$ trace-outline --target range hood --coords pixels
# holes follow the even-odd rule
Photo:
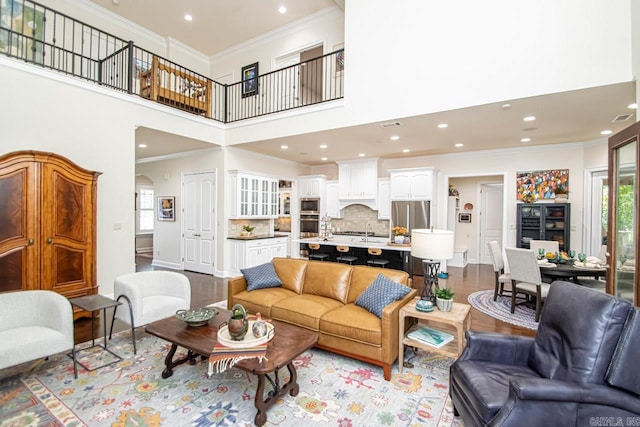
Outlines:
[[[367,206],[373,210],[377,210],[378,187],[378,158],[372,159],[358,160],[337,162],[339,170],[339,203],[340,209],[353,204],[361,204]]]

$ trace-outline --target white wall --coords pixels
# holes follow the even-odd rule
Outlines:
[[[520,98],[633,80],[631,65],[631,0],[597,0],[586,2],[579,0],[520,2],[508,0],[488,0],[480,2],[472,0],[446,1],[407,0],[394,3],[384,0],[351,0],[346,2],[345,23],[345,96],[356,121],[369,122],[388,118],[410,116]]]

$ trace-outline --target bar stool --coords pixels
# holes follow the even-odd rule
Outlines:
[[[347,246],[337,246],[336,248],[338,252],[342,254],[336,257],[336,261],[339,262],[346,263],[352,265],[358,258],[355,256],[349,255],[350,248]]]
[[[324,261],[328,259],[329,258],[329,254],[323,253],[316,253],[316,252],[320,247],[320,245],[316,243],[310,243],[309,242],[308,247],[310,251],[308,258],[310,260],[315,260]]]
[[[370,255],[370,259],[366,261],[368,266],[386,268],[390,261],[386,259],[377,258],[382,254],[382,250],[379,248],[368,248],[368,254]]]

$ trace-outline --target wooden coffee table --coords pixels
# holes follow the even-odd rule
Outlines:
[[[266,412],[277,400],[288,392],[292,396],[296,396],[299,391],[296,372],[293,360],[298,356],[315,345],[318,340],[317,333],[285,323],[274,320],[275,336],[269,343],[267,347],[266,359],[259,363],[258,358],[244,359],[233,366],[255,375],[259,378],[254,402],[257,412],[254,420],[256,425],[264,425],[267,420]],[[163,379],[173,375],[173,368],[188,361],[193,365],[198,356],[208,357],[217,342],[218,327],[229,319],[230,313],[225,310],[219,310],[218,314],[207,325],[196,327],[189,327],[182,321],[173,316],[146,325],[146,332],[172,343],[172,345],[165,359],[165,368],[162,373]],[[288,369],[290,376],[289,381],[281,385],[278,376],[278,371],[284,367]],[[189,352],[184,358],[173,360],[175,353],[178,346],[186,348]],[[267,392],[265,398],[265,379],[271,384],[272,390]]]

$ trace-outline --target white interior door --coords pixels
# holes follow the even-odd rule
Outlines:
[[[488,246],[488,242],[495,240],[499,242],[501,247],[503,246],[503,183],[493,183],[489,184],[481,184],[480,234],[478,255],[479,253],[479,263],[484,264],[492,264],[491,255]]]
[[[215,172],[205,172],[201,173],[185,174],[183,178],[183,204],[184,208],[183,217],[183,229],[184,269],[207,274],[213,274],[214,270],[215,252]]]

